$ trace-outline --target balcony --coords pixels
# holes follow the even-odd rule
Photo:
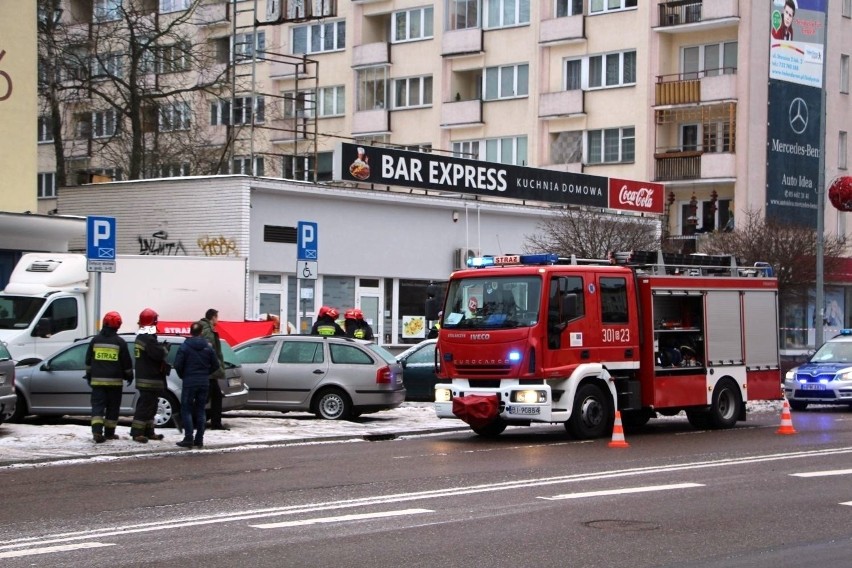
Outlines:
[[[582,15],[577,15],[550,19],[542,21],[540,27],[539,42],[542,44],[556,44],[584,40],[584,19]]]
[[[441,105],[441,127],[444,128],[478,125],[482,125],[482,101],[478,99],[452,102],[446,102]]]
[[[662,153],[655,154],[655,181],[705,180],[717,182],[721,179],[736,179],[736,155],[731,152],[705,152],[701,150],[679,151],[673,149]]]
[[[192,17],[192,23],[199,26],[214,26],[222,24],[226,24],[230,22],[230,4],[224,2],[220,3],[199,5]]]
[[[483,51],[483,30],[480,28],[469,28],[471,29],[454,30],[444,31],[442,38],[442,56],[454,56],[470,54],[477,54]]]
[[[659,11],[659,26],[656,31],[666,32],[691,31],[726,27],[737,24],[739,20],[739,13],[738,0],[714,0],[707,2],[700,0],[677,0],[666,2],[661,2],[658,7]]]
[[[552,93],[542,93],[539,98],[539,107],[538,114],[539,118],[554,118],[579,115],[584,114],[584,94],[582,90],[576,89],[577,90],[563,91]]]
[[[360,67],[390,64],[390,44],[387,42],[374,42],[353,47],[352,67]]]
[[[389,132],[389,112],[383,108],[360,111],[355,112],[352,118],[352,135],[363,135]]]
[[[717,69],[707,70],[701,72],[658,76],[655,88],[655,106],[705,103],[723,100],[733,100],[737,98],[736,68]]]

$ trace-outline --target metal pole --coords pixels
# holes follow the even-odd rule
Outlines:
[[[826,84],[826,58],[828,43],[829,2],[826,0],[826,16],[825,34],[823,50],[821,96],[822,114],[820,125],[820,139],[822,146],[819,156],[819,169],[817,187],[817,204],[816,255],[815,308],[815,343],[814,348],[818,348],[824,341],[824,317],[825,313],[824,300],[824,226],[825,162],[827,109]]]

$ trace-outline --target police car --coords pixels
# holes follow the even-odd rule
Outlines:
[[[803,410],[810,404],[844,404],[852,406],[852,329],[842,329],[840,334],[824,343],[808,362],[787,372],[784,381],[784,393],[793,410]]]

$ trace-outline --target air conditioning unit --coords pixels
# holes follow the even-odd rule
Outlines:
[[[475,257],[476,255],[475,251],[471,249],[459,248],[454,251],[453,258],[453,270],[458,270],[462,269],[467,268],[467,259]]]

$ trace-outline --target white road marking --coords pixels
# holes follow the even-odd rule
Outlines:
[[[91,542],[87,543],[83,543],[45,547],[5,552],[0,553],[0,558],[9,558],[20,557],[43,554],[47,554],[85,549],[99,548],[104,547],[115,546],[115,543],[108,543]]]
[[[404,509],[406,510],[389,511],[373,513],[357,514],[330,517],[326,517],[276,523],[270,523],[254,525],[248,525],[254,528],[267,529],[282,528],[325,523],[330,523],[391,517],[411,515],[434,512],[434,510],[426,509]]]
[[[169,520],[125,526],[120,529],[108,528],[78,531],[0,541],[0,551],[26,547],[37,543],[43,545],[54,544],[166,530],[183,530],[189,527],[218,524],[255,519],[361,507],[511,490],[523,488],[575,483],[587,483],[591,481],[707,469],[749,464],[851,454],[851,447],[845,447],[740,457],[710,461],[685,462],[666,465],[633,468],[541,478],[522,479],[497,483],[443,488],[434,490],[373,496],[325,502],[232,512],[227,514],[220,513],[202,516],[179,517]]]
[[[850,502],[843,502],[839,504],[841,505],[852,506],[852,501],[848,501]]]
[[[596,491],[564,494],[547,497],[538,497],[538,499],[549,500],[555,500],[572,499],[592,497],[629,494],[689,488],[704,487],[704,484],[692,483],[683,483],[677,484],[650,486]]]
[[[801,477],[805,478],[816,477],[835,476],[840,475],[848,475],[852,474],[852,469],[846,469],[842,470],[831,470],[812,472],[794,473],[789,475],[796,477]]]

